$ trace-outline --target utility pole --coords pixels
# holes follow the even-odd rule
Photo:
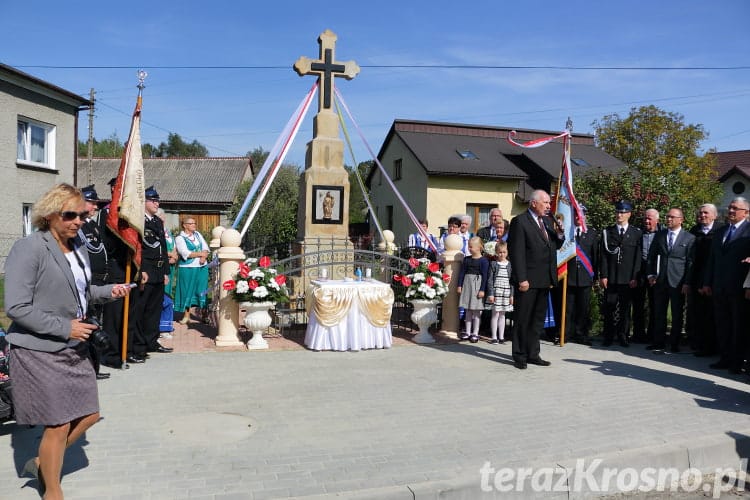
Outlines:
[[[93,173],[93,142],[94,138],[93,133],[94,116],[95,98],[95,92],[94,88],[90,88],[90,97],[89,99],[92,103],[89,109],[88,143],[88,148],[87,155],[88,159],[87,180],[86,184],[89,185],[92,183]]]

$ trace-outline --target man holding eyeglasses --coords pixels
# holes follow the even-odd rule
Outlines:
[[[648,280],[654,291],[654,344],[648,346],[647,349],[661,352],[666,347],[667,307],[671,305],[671,314],[672,320],[670,336],[671,352],[679,352],[679,345],[682,332],[685,302],[692,280],[692,267],[694,256],[695,236],[682,229],[683,210],[672,207],[666,216],[666,228],[658,232],[651,243],[648,255]]]
[[[734,374],[741,373],[743,362],[747,355],[748,339],[748,310],[744,295],[743,282],[750,268],[750,263],[745,262],[750,253],[750,224],[747,220],[750,207],[748,200],[742,197],[736,197],[730,203],[727,209],[727,226],[713,239],[703,292],[713,297],[715,316],[719,345],[720,359],[709,367],[716,369],[727,369]]]

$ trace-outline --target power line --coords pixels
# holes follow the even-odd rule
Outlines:
[[[750,66],[600,66],[569,66],[547,65],[455,65],[433,64],[387,65],[367,65],[361,64],[361,68],[390,69],[463,69],[520,70],[539,69],[543,70],[600,71],[703,71],[707,70],[718,71],[733,71],[750,70]],[[34,69],[131,69],[188,70],[288,70],[290,65],[279,66],[275,65],[190,66],[151,66],[147,65],[129,66],[82,66],[34,65],[11,65],[17,68]]]
[[[214,150],[218,150],[236,157],[240,157],[244,155],[215,146],[208,144],[203,145]],[[101,105],[114,111],[122,114],[126,116],[132,116],[131,114],[107,104],[101,101],[102,100],[97,100],[97,104]],[[176,133],[158,125],[151,123],[145,120],[141,119],[141,123],[152,127],[165,132],[170,133]],[[190,137],[185,137],[185,139],[190,140]]]

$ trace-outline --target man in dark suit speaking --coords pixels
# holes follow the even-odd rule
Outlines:
[[[543,328],[549,290],[557,282],[556,250],[562,246],[564,235],[552,218],[547,215],[550,209],[550,196],[544,190],[535,190],[531,196],[528,210],[512,219],[508,235],[509,253],[512,269],[511,280],[515,287],[514,301],[515,315],[512,350],[515,368],[526,369],[528,363],[548,367],[549,363],[540,357],[540,348],[539,335]]]
[[[692,266],[694,258],[694,250],[695,236],[682,229],[683,211],[678,208],[671,208],[666,216],[666,224],[667,228],[658,232],[651,243],[648,256],[648,280],[654,291],[654,344],[647,346],[649,350],[661,351],[666,347],[667,308],[670,304],[672,318],[670,340],[671,352],[679,352],[679,344],[682,333],[685,300],[692,280]]]

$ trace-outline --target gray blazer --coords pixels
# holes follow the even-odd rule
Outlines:
[[[71,320],[76,319],[79,307],[74,277],[68,261],[49,231],[39,231],[15,242],[5,262],[5,306],[7,316],[13,321],[8,330],[7,341],[13,345],[46,352],[56,352],[65,348],[70,340]],[[88,303],[105,302],[111,299],[113,285],[98,286],[90,285],[87,294]],[[88,253],[82,242],[76,241],[75,251],[90,272]]]
[[[695,236],[682,228],[670,251],[667,247],[668,230],[664,229],[657,232],[650,246],[648,257],[648,276],[656,276],[656,282],[661,285],[665,284],[676,289],[684,284],[689,284],[693,282],[692,273],[694,253]]]

